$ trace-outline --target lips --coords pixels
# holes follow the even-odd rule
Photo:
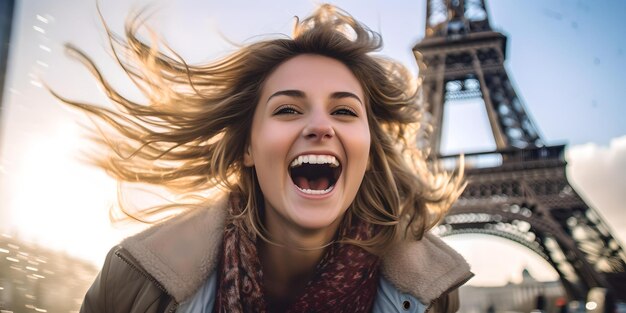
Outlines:
[[[342,171],[342,166],[335,156],[331,155],[309,154],[305,154],[297,157],[290,163],[289,169],[289,173],[293,182],[299,190],[306,194],[319,195],[327,194],[332,190]]]

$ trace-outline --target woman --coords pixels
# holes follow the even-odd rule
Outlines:
[[[454,251],[426,231],[438,222],[462,189],[461,175],[453,176],[438,172],[425,162],[426,151],[414,147],[427,128],[413,81],[401,65],[371,54],[382,46],[380,36],[338,9],[324,4],[311,16],[296,23],[293,37],[261,41],[244,47],[215,63],[191,67],[173,53],[164,54],[136,39],[137,23],[128,24],[126,42],[110,34],[116,58],[148,99],[147,106],[130,101],[110,87],[88,57],[77,53],[99,80],[118,110],[114,110],[61,99],[103,120],[115,132],[104,132],[100,142],[113,152],[95,161],[118,180],[161,185],[197,200],[180,205],[188,210],[127,239],[110,251],[101,272],[87,294],[80,312],[453,312],[458,307],[456,289],[471,277],[467,263]],[[172,209],[171,205],[146,210],[133,218],[150,218]]]

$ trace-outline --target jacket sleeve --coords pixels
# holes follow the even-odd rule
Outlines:
[[[120,246],[116,246],[108,253],[103,266],[99,274],[92,285],[87,292],[79,313],[113,313],[140,312],[145,313],[162,312],[171,302],[171,297],[165,293],[151,281],[148,275],[137,269],[129,264],[136,261],[132,259],[126,260],[116,254],[124,249]],[[126,256],[128,259],[132,256]]]
[[[107,312],[107,309],[105,301],[106,297],[106,287],[105,285],[108,278],[112,260],[116,247],[110,250],[105,259],[104,265],[93,283],[86,293],[80,309],[80,313],[94,313]]]

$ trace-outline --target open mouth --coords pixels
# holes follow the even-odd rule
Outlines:
[[[303,192],[309,194],[324,194],[328,193],[332,190],[340,175],[342,170],[341,165],[335,157],[330,155],[301,155],[292,161],[289,167],[289,173],[294,184]]]

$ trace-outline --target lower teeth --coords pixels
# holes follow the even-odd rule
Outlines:
[[[330,186],[330,187],[324,190],[320,190],[304,189],[298,187],[299,190],[307,194],[312,194],[316,195],[329,193],[333,188],[335,186]]]

